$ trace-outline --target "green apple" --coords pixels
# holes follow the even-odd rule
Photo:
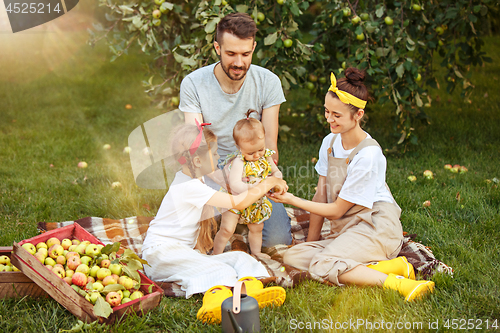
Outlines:
[[[70,278],[74,275],[75,271],[70,269],[67,269],[66,272],[66,277],[69,277]]]
[[[154,10],[152,14],[153,18],[159,19],[160,18],[162,14],[160,10],[156,9],[157,10]]]
[[[41,248],[43,248],[48,249],[47,244],[44,242],[38,242],[40,243],[36,244],[36,248],[37,250]]]
[[[221,2],[222,6],[225,6],[229,3],[225,0],[222,0]]]
[[[350,16],[351,14],[351,9],[347,7],[343,9],[343,16],[346,17]]]
[[[364,40],[365,38],[364,34],[362,33],[357,35],[356,34],[356,39],[360,41]]]
[[[154,1],[156,5],[160,5],[165,2],[164,1],[164,0],[156,0]]]
[[[9,272],[13,271],[13,266],[9,265],[5,265],[4,270],[5,272]]]
[[[97,281],[92,284],[92,289],[100,292],[101,291],[104,289],[104,285],[99,281]]]
[[[95,304],[98,298],[102,298],[101,294],[99,293],[101,292],[96,291],[92,291],[89,293],[90,301],[93,304]]]
[[[353,17],[351,21],[355,26],[357,24],[360,23],[361,19],[360,17],[356,15],[356,16]]]
[[[110,276],[112,274],[110,270],[107,268],[101,268],[97,271],[96,275],[97,279],[102,281],[105,277]]]
[[[309,74],[308,78],[310,82],[314,82],[318,81],[318,77],[314,74]]]
[[[420,11],[422,9],[420,5],[418,4],[413,4],[412,8],[413,8],[414,11]]]
[[[158,26],[161,25],[161,20],[157,18],[153,18],[152,22],[154,26]]]
[[[311,82],[307,82],[306,84],[306,88],[309,90],[313,90],[315,86],[314,83]]]
[[[37,251],[37,253],[41,253],[44,257],[45,259],[48,255],[48,249],[46,248],[42,248],[44,247],[40,248]]]
[[[362,13],[360,16],[360,18],[364,21],[368,21],[370,17],[369,18],[369,14],[365,13]]]
[[[326,77],[322,76],[319,78],[319,83],[324,84],[326,83]]]
[[[92,258],[86,255],[82,256],[81,257],[81,263],[90,266],[90,262],[92,261]]]
[[[72,241],[70,239],[66,238],[61,241],[61,245],[63,246],[64,250],[66,250],[72,245]]]
[[[285,0],[277,0],[277,2],[279,5],[283,5],[285,2]]]
[[[440,26],[439,26],[435,28],[435,30],[438,35],[442,35],[444,32],[444,28]]]
[[[293,45],[293,41],[292,40],[288,38],[289,39],[285,39],[283,42],[285,47],[289,48]]]
[[[169,12],[169,4],[167,3],[162,3],[162,5],[160,7],[160,11],[163,15],[164,14]]]
[[[116,274],[116,275],[120,276],[122,272],[122,265],[120,264],[110,264],[109,268],[112,273],[112,274]]]
[[[390,16],[386,16],[384,20],[387,25],[393,25],[394,21],[393,20]]]
[[[81,243],[80,240],[76,239],[72,239],[72,244],[75,245],[79,245]]]
[[[46,256],[42,253],[37,251],[34,255],[35,257],[40,263],[44,264],[44,263]]]
[[[26,250],[31,254],[34,255],[36,252],[36,247],[31,243],[25,243],[21,246]]]
[[[124,297],[121,302],[121,304],[124,304],[129,302],[132,300],[128,297]]]
[[[124,290],[123,293],[123,297],[125,298],[129,298],[131,294],[130,290]]]
[[[126,290],[133,288],[134,284],[132,279],[130,277],[123,275],[124,276],[120,276],[118,280],[118,283],[124,286]],[[129,294],[130,296],[130,293]]]
[[[98,248],[97,244],[89,244],[86,248],[85,250],[85,254],[90,257],[93,258],[99,255],[100,253],[99,246]]]
[[[47,257],[46,259],[45,257],[44,263],[45,265],[49,265],[53,267],[55,264],[56,266],[56,261],[52,258],[51,257]]]
[[[6,265],[10,265],[11,262],[9,257],[5,255],[1,255],[3,256],[0,256],[0,264]]]
[[[346,67],[346,63],[344,60],[341,65],[344,70]]]
[[[417,82],[421,81],[421,75],[419,72],[415,79],[416,83]]]
[[[180,102],[179,97],[175,96],[174,95],[171,99],[171,102],[173,106],[178,106]]]
[[[81,264],[76,268],[75,273],[80,272],[86,275],[88,275],[90,270],[89,266],[85,264]]]
[[[264,13],[260,12],[259,13],[258,11],[257,18],[259,21],[263,21],[265,18],[265,17]]]
[[[96,265],[93,265],[90,269],[89,275],[93,277],[96,277],[97,275],[97,271],[102,268]]]
[[[60,246],[61,243],[59,239],[55,237],[53,237],[49,238],[46,242],[47,248],[49,248],[54,245],[57,244],[59,244]]]
[[[4,271],[6,266],[4,264],[0,264],[0,272],[3,272]]]
[[[135,299],[143,297],[144,295],[141,291],[137,290],[138,291],[134,291],[130,296],[131,301],[132,300],[136,300]]]

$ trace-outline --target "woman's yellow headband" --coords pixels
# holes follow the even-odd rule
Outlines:
[[[364,109],[366,105],[367,101],[362,100],[354,96],[347,92],[339,90],[337,87],[337,83],[335,75],[331,72],[331,85],[329,89],[329,91],[331,91],[335,93],[342,102],[346,104],[350,104],[361,109]]]

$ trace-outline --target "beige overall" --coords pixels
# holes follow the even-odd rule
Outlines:
[[[323,241],[307,242],[291,247],[285,254],[283,259],[285,263],[303,270],[307,270],[338,285],[342,285],[338,280],[338,276],[358,266],[395,258],[400,251],[403,243],[403,233],[401,224],[399,219],[401,210],[393,199],[393,203],[383,202],[375,202],[372,209],[359,205],[355,205],[348,210],[342,218],[332,221],[331,234]],[[336,134],[330,144],[328,160],[328,168],[326,180],[327,184],[327,198],[329,203],[335,201],[345,181],[347,174],[347,167],[357,153],[362,149],[368,146],[379,146],[375,140],[368,138],[364,139],[352,152],[347,159],[333,157],[331,153]]]

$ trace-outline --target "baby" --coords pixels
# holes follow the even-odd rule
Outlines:
[[[259,120],[249,117],[256,110],[248,110],[245,118],[238,121],[233,130],[233,138],[239,150],[230,167],[229,188],[229,192],[240,193],[246,191],[255,186],[269,175],[282,178],[282,174],[275,164],[271,157],[275,151],[265,148],[265,131],[263,125]],[[213,254],[218,254],[222,253],[229,239],[235,230],[237,223],[243,224],[247,224],[249,231],[248,237],[251,253],[257,257],[266,258],[270,256],[261,253],[263,222],[270,217],[272,210],[272,205],[268,198],[263,193],[261,198],[247,208],[239,211],[232,209],[223,213],[220,229],[214,240],[214,247]]]

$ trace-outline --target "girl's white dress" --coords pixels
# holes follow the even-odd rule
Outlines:
[[[229,252],[217,255],[205,255],[194,249],[196,244],[200,225],[200,219],[204,205],[217,192],[198,179],[193,179],[181,172],[178,172],[162,202],[155,219],[151,221],[143,246],[143,259],[147,260],[149,264],[144,267],[145,273],[154,281],[176,282],[186,293],[186,299],[196,293],[202,293],[216,285],[233,286],[238,279],[246,276],[263,277],[270,277],[264,266],[251,256],[241,251]]]

